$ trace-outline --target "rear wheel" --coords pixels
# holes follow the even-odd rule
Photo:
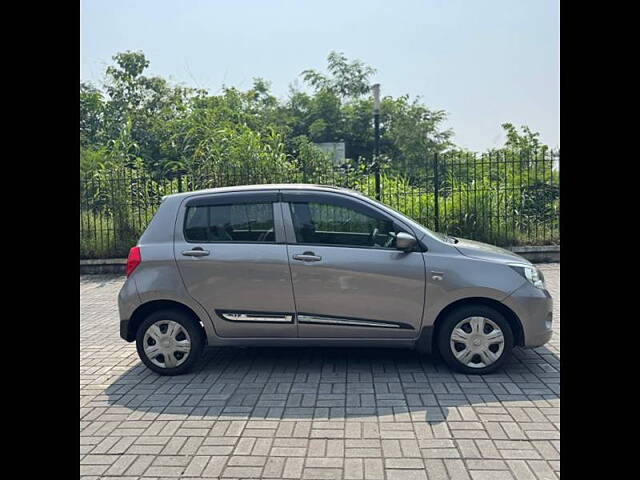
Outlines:
[[[136,342],[138,354],[145,365],[153,371],[162,375],[178,375],[189,371],[202,353],[204,336],[200,324],[190,316],[179,310],[161,310],[150,314],[142,323],[137,331]]]
[[[467,374],[481,374],[493,372],[504,363],[507,355],[513,347],[514,341],[512,330],[508,322],[502,314],[493,308],[483,305],[471,305],[459,308],[449,313],[439,329],[437,341],[440,354],[449,367],[459,372]]]

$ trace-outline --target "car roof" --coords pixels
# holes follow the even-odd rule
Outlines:
[[[296,184],[290,183],[288,184],[267,184],[245,185],[231,186],[205,189],[180,193],[176,193],[164,196],[163,199],[168,198],[181,198],[194,195],[236,192],[251,191],[291,190],[298,190],[336,192],[340,192],[357,196],[362,196],[362,194],[354,190],[340,187],[312,184],[306,184],[300,183]]]

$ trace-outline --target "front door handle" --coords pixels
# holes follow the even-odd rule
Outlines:
[[[205,250],[200,247],[196,247],[191,250],[187,250],[182,252],[183,257],[184,256],[199,257],[207,256],[210,254],[209,250]]]
[[[316,255],[312,252],[304,252],[303,254],[295,255],[293,255],[293,259],[300,261],[309,262],[314,262],[322,260],[322,257]]]

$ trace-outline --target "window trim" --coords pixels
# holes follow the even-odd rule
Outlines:
[[[289,243],[290,245],[309,246],[321,247],[336,248],[368,249],[367,250],[391,252],[402,252],[404,251],[396,248],[390,247],[383,247],[363,246],[355,245],[339,244],[317,243],[301,243],[297,242],[295,243]],[[417,249],[410,252],[404,252],[405,253],[422,252],[422,250]]]
[[[285,208],[291,199],[301,199],[308,196],[318,201],[332,200],[348,206],[355,205],[365,208],[392,220],[414,236],[418,243],[414,252],[423,253],[430,250],[422,239],[425,234],[417,235],[415,229],[401,219],[374,204],[367,203],[367,201],[340,191],[311,190],[295,189],[283,187],[277,190],[268,190],[260,189],[230,192],[195,192],[182,200],[178,208],[178,214],[175,218],[173,243],[184,243],[193,244],[198,242],[190,242],[186,240],[183,230],[179,225],[184,223],[186,215],[186,206],[196,199],[200,200],[206,198],[213,204],[220,203],[226,203],[232,198],[240,203],[250,203],[249,198],[259,198],[263,201],[267,196],[272,199],[274,210],[275,239],[275,245],[308,245],[337,248],[365,248],[371,250],[386,251],[395,250],[401,253],[401,250],[359,246],[316,244],[298,244],[296,240],[293,225],[293,220],[290,214],[290,208]],[[270,245],[274,244],[270,242],[233,242],[218,241],[210,243],[246,245]]]
[[[279,201],[279,195],[278,191],[258,191],[229,192],[204,195],[196,195],[186,198],[185,207],[198,206],[208,206],[236,204],[259,203],[274,203]]]
[[[316,203],[323,203],[350,208],[365,215],[376,216],[399,223],[408,228],[403,222],[399,222],[395,217],[392,217],[382,210],[355,197],[335,192],[328,192],[322,191],[316,192],[288,190],[282,190],[282,201],[288,203],[303,203],[307,202]]]

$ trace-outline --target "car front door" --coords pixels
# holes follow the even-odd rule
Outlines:
[[[406,252],[395,249],[395,234],[401,231],[415,235],[408,226],[400,223],[367,202],[342,194],[318,191],[310,192],[291,190],[282,190],[283,217],[287,233],[288,249],[298,321],[298,336],[303,338],[413,338],[419,334],[425,298],[425,265],[421,251]]]
[[[277,190],[199,195],[187,198],[182,204],[175,228],[174,253],[185,287],[190,295],[207,310],[213,320],[216,333],[222,337],[248,338],[265,337],[297,337],[291,279],[284,236],[281,212]]]

